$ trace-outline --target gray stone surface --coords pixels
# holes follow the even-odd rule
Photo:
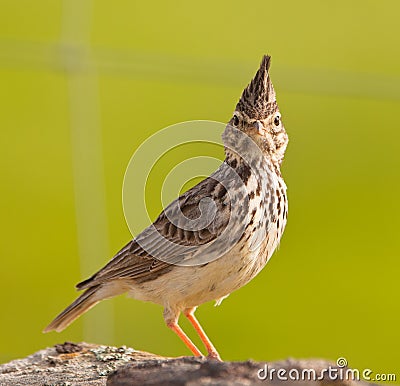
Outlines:
[[[309,371],[305,372],[306,376],[303,381],[279,380],[276,370],[286,371],[286,375],[289,379],[288,370],[292,370],[292,376],[302,373],[304,369],[313,369],[318,376],[323,369],[336,368],[333,363],[323,360],[296,360],[292,359],[278,362],[219,362],[202,358],[187,357],[173,358],[167,358],[125,347],[118,347],[96,345],[84,343],[76,344],[68,342],[53,347],[44,349],[23,359],[14,360],[0,366],[0,386],[29,385],[56,386],[90,385],[125,386],[132,385],[161,385],[165,386],[176,385],[188,386],[201,385],[300,385],[367,385],[367,383],[349,380],[343,380],[331,381],[325,373],[325,378],[312,382],[308,378]],[[265,365],[269,370],[267,379],[259,379],[258,374],[262,368],[261,376],[266,376]],[[275,369],[272,375],[270,369]]]

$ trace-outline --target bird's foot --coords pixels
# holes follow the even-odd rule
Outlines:
[[[212,351],[208,353],[207,359],[215,360],[221,362],[223,362],[219,354],[215,351]]]

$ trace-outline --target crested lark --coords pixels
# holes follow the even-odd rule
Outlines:
[[[178,317],[182,311],[198,333],[208,352],[208,357],[220,359],[219,354],[193,314],[197,306],[212,299],[219,303],[232,292],[246,284],[258,274],[276,249],[285,227],[287,216],[287,204],[286,187],[281,175],[280,168],[288,141],[276,100],[274,89],[269,76],[270,56],[264,56],[255,77],[245,89],[223,134],[226,156],[225,160],[213,174],[185,193],[169,205],[151,225],[119,251],[107,265],[88,279],[78,284],[77,289],[86,291],[54,319],[45,331],[61,331],[81,315],[100,301],[126,292],[136,299],[153,302],[163,306],[165,322],[183,341],[196,357],[203,355],[178,325]]]

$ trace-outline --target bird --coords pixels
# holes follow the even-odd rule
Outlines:
[[[255,75],[243,91],[234,111],[222,134],[225,158],[217,170],[168,205],[151,225],[145,229],[119,251],[103,268],[76,286],[83,293],[45,328],[44,332],[55,331],[60,332],[81,315],[101,301],[125,293],[138,300],[155,303],[163,306],[163,315],[166,325],[175,332],[195,356],[204,356],[178,324],[179,317],[182,313],[193,326],[207,351],[207,357],[221,361],[220,355],[195,316],[198,305],[215,300],[217,305],[230,294],[248,283],[263,269],[279,244],[286,225],[288,209],[287,188],[280,170],[288,142],[288,136],[284,127],[269,73],[271,57],[265,54]]]

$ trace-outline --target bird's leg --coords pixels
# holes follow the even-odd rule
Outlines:
[[[177,318],[175,319],[170,321],[166,321],[167,326],[178,335],[178,336],[185,344],[191,351],[194,355],[194,356],[198,356],[202,357],[203,356],[199,349],[198,349],[177,323]]]
[[[193,326],[206,348],[208,352],[208,357],[220,361],[222,361],[217,351],[210,340],[207,336],[200,324],[194,315],[196,308],[185,309],[184,314]]]

